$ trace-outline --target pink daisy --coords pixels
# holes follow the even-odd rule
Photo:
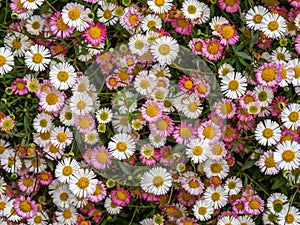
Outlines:
[[[221,132],[219,127],[210,120],[202,123],[198,129],[198,137],[202,140],[206,139],[207,140],[208,140],[210,144],[214,144],[215,143],[219,140],[221,136]]]
[[[110,196],[112,202],[118,206],[125,206],[129,204],[130,202],[130,196],[129,192],[122,187],[119,187],[111,191]]]
[[[277,116],[275,117],[281,118],[281,113],[283,110],[287,105],[289,101],[286,97],[282,96],[278,96],[274,99],[273,100],[269,106],[270,110],[272,116]]]
[[[95,128],[95,122],[93,117],[89,114],[85,114],[76,117],[75,122],[76,129],[80,132],[84,134],[88,133],[90,131]]]
[[[300,55],[300,34],[298,34],[294,42],[295,42],[295,48],[296,52]]]
[[[182,183],[182,188],[192,195],[198,196],[199,195],[204,192],[204,185],[201,180],[196,178],[192,176],[188,178],[183,180]]]
[[[30,199],[30,197],[25,198],[25,197],[21,195],[21,196],[15,199],[13,204],[13,208],[14,208],[17,215],[25,219],[28,219],[34,217],[37,213],[37,209],[35,201]]]
[[[217,60],[221,58],[223,51],[223,47],[220,42],[220,41],[214,38],[211,39],[213,40],[206,40],[202,51],[203,51],[203,55],[210,60]]]
[[[143,190],[141,190],[141,194],[142,198],[143,199],[149,202],[156,202],[160,200],[160,196],[159,195],[155,195],[150,193],[148,193]]]
[[[257,47],[263,50],[267,49],[268,48],[269,48],[273,41],[273,39],[272,38],[268,38],[263,32],[260,32],[260,34],[259,38],[253,43],[257,45]]]
[[[244,109],[248,109],[247,108],[250,103],[254,103],[258,101],[257,96],[253,91],[247,90],[245,94],[239,98],[239,102],[240,106],[244,108]]]
[[[15,126],[15,121],[9,116],[5,116],[1,119],[0,120],[0,130],[7,132],[12,130]]]
[[[166,137],[170,136],[173,132],[174,128],[174,123],[173,121],[168,115],[162,114],[162,116],[154,122],[150,123],[149,126],[150,131],[154,133],[156,135],[160,137]]]
[[[102,212],[98,209],[94,208],[96,207],[91,207],[91,208],[88,213],[88,216],[92,218],[92,219],[95,223],[99,224],[99,222],[102,218]],[[91,225],[91,224],[90,221],[88,221],[90,224],[87,225]]]
[[[102,23],[98,22],[96,23],[92,22],[88,25],[90,26],[85,30],[83,35],[88,43],[92,44],[94,46],[100,45],[99,44],[104,42],[106,38],[106,28]]]
[[[110,153],[106,147],[102,145],[103,146],[98,146],[92,149],[90,155],[90,162],[93,167],[100,170],[103,170],[107,168],[111,165],[112,161],[111,159],[112,157]]]
[[[224,10],[229,13],[234,13],[238,11],[240,7],[240,1],[238,0],[218,0],[219,7],[223,10]]]
[[[160,153],[160,163],[168,165],[170,165],[174,162],[174,158],[172,154],[172,146],[168,145],[167,146],[166,145],[162,147],[161,146]]]
[[[74,28],[69,26],[63,22],[62,16],[60,11],[56,11],[53,16],[51,16],[49,24],[50,30],[53,34],[60,38],[66,38],[73,34],[74,30]]]
[[[281,75],[281,70],[279,65],[273,62],[265,62],[265,63],[255,70],[257,83],[263,86],[272,88],[277,87],[282,78]]]
[[[256,163],[257,166],[259,167],[260,171],[266,175],[275,175],[279,173],[280,171],[280,169],[276,163],[274,159],[274,152],[271,150],[267,150],[261,155],[260,155],[259,159]]]
[[[101,182],[103,181],[98,180],[98,183],[96,185],[96,189],[94,193],[90,195],[87,196],[87,198],[89,201],[97,203],[98,202],[102,201],[106,197],[107,193],[105,185]]]
[[[236,107],[234,103],[232,100],[224,98],[220,101],[219,101],[216,107],[216,113],[223,119],[232,119],[236,112]]]
[[[287,1],[291,4],[290,5],[296,8],[300,8],[300,2],[297,0],[289,0]]]
[[[179,81],[179,85],[178,83],[180,90],[182,90],[184,92],[191,94],[193,91],[194,85],[194,81],[193,77],[188,77],[184,75],[183,77],[182,75]]]
[[[236,128],[233,127],[229,124],[225,124],[227,125],[223,128],[222,132],[223,136],[222,134],[222,140],[225,142],[230,142],[236,139],[238,134],[237,133]]]
[[[239,37],[236,29],[234,25],[226,24],[222,24],[222,25],[218,27],[218,33],[221,39],[220,43],[225,46],[230,45],[232,45],[236,43],[239,39]]]
[[[53,178],[53,177],[52,173],[47,171],[42,171],[44,172],[40,172],[39,175],[39,179],[38,179],[40,184],[42,185],[46,185],[45,186],[50,184],[52,182]]]
[[[21,191],[25,194],[31,194],[34,190],[36,187],[36,191],[37,190],[39,186],[37,182],[38,182],[36,178],[31,175],[29,175],[27,174],[18,179],[18,186]]]
[[[196,200],[197,199],[195,195],[190,194],[189,192],[184,189],[180,189],[180,190],[177,196],[177,201],[178,199],[179,203],[185,206],[190,206],[194,205],[194,204]]]
[[[14,94],[19,95],[24,95],[28,93],[28,89],[26,83],[26,81],[25,80],[20,78],[16,78],[13,83],[11,87],[14,93]]]
[[[191,40],[188,45],[191,49],[193,53],[197,55],[201,55],[202,53],[202,49],[204,44],[204,40],[203,40],[199,38],[195,38]]]
[[[162,107],[160,103],[154,100],[147,100],[142,106],[140,112],[141,110],[142,116],[147,122],[154,122],[158,120],[162,115]]]
[[[245,212],[245,201],[242,199],[237,199],[233,202],[232,203],[232,209],[235,214],[244,214]]]
[[[106,81],[106,85],[109,90],[114,90],[118,88],[119,86],[120,88],[120,78],[116,75],[109,75],[108,77],[107,75]]]
[[[264,201],[257,195],[252,195],[254,196],[249,197],[245,203],[245,209],[246,213],[253,215],[257,215],[261,214],[264,210]]]
[[[195,81],[194,87],[193,89],[194,93],[195,93],[201,98],[207,98],[210,93],[211,88],[208,82],[204,80],[200,80],[198,81],[199,80]]]
[[[189,21],[187,18],[183,17],[177,17],[179,18],[172,19],[171,24],[174,29],[175,27],[175,31],[180,34],[185,35],[191,35],[193,26]]]
[[[194,124],[187,124],[186,122],[182,122],[177,126],[176,126],[174,131],[173,133],[173,137],[175,140],[177,144],[182,144],[187,145],[191,140],[195,138],[196,133],[194,128],[193,125]]]
[[[152,146],[150,144],[146,144],[142,146],[140,152],[141,150],[141,153],[140,158],[142,163],[148,166],[150,166],[155,165],[158,161],[159,163],[160,157],[160,152]]]

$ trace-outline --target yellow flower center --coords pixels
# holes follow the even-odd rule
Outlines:
[[[188,13],[191,14],[195,14],[197,11],[197,9],[195,5],[189,5],[187,8]]]
[[[205,215],[207,212],[207,208],[203,206],[202,206],[198,208],[198,213],[201,215]]]
[[[41,174],[40,172],[40,176],[41,180],[43,180],[47,181],[49,178],[49,176],[47,172],[42,172]]]
[[[93,39],[97,39],[101,37],[102,31],[99,27],[95,26],[94,26],[90,28],[89,31],[89,36]]]
[[[66,82],[69,78],[69,73],[66,71],[59,71],[57,75],[57,79],[61,82]]]
[[[41,24],[40,26],[40,22],[36,21],[32,23],[32,28],[36,30],[40,28]]]
[[[64,23],[62,17],[61,17],[59,18],[58,18],[56,22],[57,28],[58,30],[63,31],[67,30],[69,28],[67,24]]]
[[[29,187],[33,186],[34,182],[34,180],[28,177],[29,178],[24,178],[23,181],[23,185],[28,188]]]
[[[49,151],[54,154],[58,152],[59,150],[60,149],[56,147],[52,144],[50,144]]]
[[[288,223],[286,224],[292,224],[294,221],[294,215],[289,213],[289,215],[288,213],[285,217],[285,221]]]
[[[46,97],[46,101],[48,105],[54,105],[58,102],[58,98],[57,94],[53,93],[48,93]]]
[[[48,123],[48,120],[44,118],[40,120],[40,126],[44,128],[47,127]]]
[[[198,156],[200,156],[203,152],[203,148],[200,146],[196,146],[192,149],[193,155]]]
[[[16,7],[20,10],[24,9],[23,8],[23,2],[22,4],[21,0],[17,0],[16,5]]]
[[[188,185],[189,183],[189,187],[193,188],[197,188],[201,186],[200,185],[198,181],[196,180],[193,180],[189,181]]]
[[[43,223],[42,222],[42,217],[38,215],[34,217],[34,223],[39,224]]]
[[[204,128],[202,133],[204,137],[206,137],[208,139],[212,139],[216,136],[216,132],[214,128],[213,127],[209,125],[210,126],[207,126]]]
[[[41,63],[43,60],[43,55],[40,53],[35,53],[32,57],[32,61],[37,64]]]
[[[57,134],[57,140],[62,143],[66,141],[67,139],[67,134],[65,132],[61,132]]]
[[[268,28],[269,30],[274,31],[278,30],[279,26],[278,22],[276,21],[271,21],[270,23],[269,21]]]
[[[15,38],[12,42],[12,44],[13,48],[18,49],[20,49],[22,46],[22,42],[21,41],[17,41]],[[1,62],[0,65],[1,67]],[[0,57],[1,59],[1,55]]]
[[[128,148],[126,143],[125,142],[121,142],[121,141],[117,143],[116,147],[119,152],[125,152],[127,149]]]
[[[239,86],[239,82],[236,80],[231,80],[228,85],[228,86],[231,91],[235,91],[238,90]]]
[[[105,121],[106,120],[108,119],[109,115],[107,112],[101,112],[99,116],[101,120]]]
[[[61,201],[67,201],[67,200],[69,197],[68,193],[64,192],[62,193],[61,193],[59,197]]]
[[[263,137],[267,138],[271,138],[274,134],[272,129],[268,128],[265,128],[263,131]]]
[[[236,4],[236,0],[225,0],[225,2],[228,6],[232,6]]]
[[[165,0],[154,0],[154,4],[159,7],[161,7],[165,5]]]
[[[196,102],[192,102],[188,104],[188,109],[192,112],[196,112],[198,108],[198,104]]]
[[[48,140],[50,137],[50,132],[46,132],[44,133],[40,133],[40,136],[42,140]]]
[[[215,192],[211,195],[211,199],[214,201],[219,201],[221,196],[220,193],[216,192]]]
[[[72,174],[73,170],[74,169],[70,166],[65,166],[62,171],[62,174],[65,176],[70,176]]]
[[[116,196],[119,200],[124,201],[126,198],[127,197],[126,193],[120,190],[119,189],[116,193]]]
[[[16,81],[16,88],[19,90],[23,90],[25,88],[25,84],[22,82],[18,81],[17,83]]]
[[[154,27],[155,28],[157,24],[156,25],[156,21],[152,20],[150,20],[149,22],[148,20],[147,27],[150,29]]]
[[[215,144],[212,148],[212,150],[211,150],[214,155],[218,155],[218,156],[222,154],[223,153],[223,149],[222,146],[218,145],[220,144]]]
[[[82,100],[80,100],[79,102],[78,100],[77,107],[79,110],[84,110],[86,107],[86,102]]]
[[[128,20],[130,24],[134,24],[138,23],[138,16],[135,14],[133,14],[129,16]]]
[[[143,41],[139,40],[136,40],[134,44],[134,47],[139,50],[143,49],[144,48],[144,44]]]
[[[276,76],[276,72],[273,68],[267,67],[268,68],[264,68],[262,71],[261,76],[264,81],[269,82],[274,80]]]
[[[261,205],[259,201],[256,199],[252,199],[254,200],[251,200],[248,204],[249,207],[254,210],[259,209],[260,205]]]
[[[127,80],[129,75],[128,74],[126,71],[121,71],[118,73],[118,77],[119,77],[121,81],[126,81]]]
[[[87,128],[91,125],[90,120],[87,118],[84,117],[79,120],[79,124],[80,128],[86,129]]]
[[[190,129],[191,128],[185,127],[181,127],[180,129],[180,133],[179,131],[181,137],[185,139],[190,137],[192,133]]]
[[[245,97],[243,99],[245,104],[249,104],[250,102],[254,102],[255,100],[253,96],[249,95],[245,95]]]
[[[80,177],[82,178],[78,179],[77,183],[76,183],[79,188],[81,189],[85,189],[89,186],[90,182],[90,180],[86,177]]]
[[[68,17],[72,20],[76,20],[80,18],[80,10],[76,8],[71,9],[68,13]]]
[[[201,51],[203,46],[201,42],[199,41],[198,43],[197,41],[194,45],[195,50],[199,52],[200,51]]]
[[[294,160],[296,156],[295,152],[292,150],[285,150],[282,154],[282,159],[286,162],[290,162]]]
[[[156,128],[159,130],[167,130],[169,124],[167,120],[163,119],[159,119],[155,124],[156,124]]]
[[[1,201],[0,204],[0,211],[3,211],[6,206],[6,202],[5,201]]]
[[[220,173],[222,170],[222,165],[216,162],[217,163],[212,163],[210,167],[211,171],[214,173]]]
[[[296,112],[294,111],[290,113],[288,117],[291,122],[295,122],[299,120],[299,112]]]
[[[97,158],[98,162],[102,163],[106,163],[107,162],[109,157],[107,153],[103,151],[102,151],[97,154]]]
[[[164,56],[168,55],[171,51],[171,49],[169,45],[167,44],[161,44],[158,49],[159,53]]]
[[[192,89],[194,84],[193,81],[189,80],[187,80],[184,82],[184,86],[187,90],[191,90]]]
[[[255,24],[260,24],[263,18],[264,17],[260,14],[256,14],[255,16],[254,14],[253,21]]]
[[[164,182],[164,178],[163,177],[158,175],[159,176],[155,176],[153,179],[153,182],[154,186],[158,188],[159,187],[163,186]]]
[[[107,20],[108,20],[112,17],[112,13],[111,10],[107,9],[103,11],[103,17]]]
[[[142,80],[141,79],[140,86],[142,89],[146,89],[150,86],[150,82],[147,80]]]
[[[109,79],[109,84],[112,86],[116,86],[117,84],[117,80],[116,79],[112,77],[112,78]]]
[[[295,66],[294,68],[293,66],[293,69],[295,73],[295,77],[296,79],[300,77],[300,67],[299,66]]]
[[[229,39],[233,37],[234,35],[234,31],[235,31],[233,27],[229,25],[224,25],[221,30],[221,34],[224,38],[228,40]]]
[[[70,219],[72,217],[72,213],[71,210],[67,209],[66,208],[62,214],[65,219]]]
[[[102,189],[101,186],[97,185],[96,184],[96,188],[94,194],[93,192],[93,196],[97,196],[101,194],[102,193]]]
[[[221,105],[220,110],[223,115],[227,115],[231,113],[233,109],[232,105],[229,103],[225,103]]]
[[[146,114],[150,117],[154,117],[158,115],[159,111],[157,107],[155,106],[157,105],[155,105],[151,104],[153,105],[148,105],[146,108]]]
[[[230,181],[227,186],[229,189],[235,189],[236,187],[236,182],[234,181]]]
[[[32,207],[30,203],[25,200],[24,200],[20,202],[19,205],[20,210],[26,213],[30,212],[32,209]]]
[[[263,102],[264,101],[266,100],[268,96],[267,92],[263,91],[261,91],[260,93],[259,91],[258,97],[259,101]]]
[[[183,18],[181,18],[176,21],[176,22],[179,27],[184,28],[188,27],[189,23],[187,19]]]
[[[267,169],[268,168],[273,168],[276,164],[276,162],[275,162],[273,157],[271,156],[269,157],[267,157],[264,162],[264,163]]]

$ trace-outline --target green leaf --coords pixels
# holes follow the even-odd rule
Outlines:
[[[236,52],[235,54],[240,57],[244,59],[252,60],[252,57],[246,53],[244,52]]]
[[[271,188],[273,190],[277,189],[282,186],[286,184],[287,182],[285,178],[281,177],[275,181]]]
[[[242,171],[250,168],[255,164],[256,160],[248,160],[250,161],[246,162],[247,163],[243,165],[242,170]]]

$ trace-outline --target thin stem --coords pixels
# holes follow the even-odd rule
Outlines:
[[[138,208],[136,207],[134,211],[133,215],[129,224],[130,225],[131,225],[136,214]]]
[[[247,174],[245,173],[241,173],[241,175],[244,175],[246,177],[257,186],[268,196],[270,196],[270,194],[258,183]]]

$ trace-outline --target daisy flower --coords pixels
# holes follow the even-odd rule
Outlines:
[[[35,201],[30,199],[30,197],[28,197],[20,196],[14,200],[13,207],[18,216],[23,217],[21,218],[29,219],[33,217],[37,214],[37,209]]]
[[[20,0],[21,4],[22,2],[23,7],[30,10],[34,10],[39,8],[44,2],[44,0]]]
[[[188,158],[190,158],[193,163],[201,163],[205,161],[208,157],[208,148],[209,150],[208,142],[203,140],[195,139],[193,139],[187,144],[186,149],[186,154]]]
[[[72,65],[67,62],[63,62],[65,63],[59,63],[53,66],[50,70],[49,74],[49,78],[54,87],[55,87],[60,90],[65,90],[74,85],[76,81],[77,76],[75,70],[75,69]]]
[[[182,3],[182,6],[181,10],[183,14],[187,19],[191,19],[192,20],[200,18],[202,14],[201,7],[202,9],[200,2],[197,0],[186,0]]]
[[[76,225],[75,224],[77,220],[78,214],[76,208],[73,206],[68,207],[70,208],[59,208],[58,211],[55,212],[56,218],[59,224],[74,225]]]
[[[189,41],[188,45],[191,49],[194,54],[201,55],[203,53],[202,49],[203,49],[204,42],[205,41],[199,38],[193,38],[193,39]]]
[[[104,204],[104,206],[108,213],[112,215],[116,215],[120,213],[122,209],[122,206],[118,206],[112,202],[110,198],[106,198]]]
[[[140,183],[142,188],[145,192],[154,194],[155,195],[162,195],[167,194],[172,184],[172,180],[171,175],[165,168],[157,167],[155,167],[144,173],[141,179]]]
[[[274,97],[274,94],[271,88],[266,87],[259,85],[257,85],[254,90],[255,95],[256,94],[258,102],[260,107],[268,107],[269,105],[272,101]]]
[[[221,131],[219,127],[220,126],[218,126],[210,120],[203,122],[198,128],[197,133],[198,131],[198,137],[202,140],[208,141],[209,144],[213,144],[217,142],[221,137]]]
[[[13,83],[11,87],[11,88],[13,91],[15,95],[24,95],[28,93],[28,91],[26,81],[25,79],[17,78],[16,78]]]
[[[299,126],[300,128],[300,104],[294,103],[292,103],[285,107],[281,113],[281,120],[283,124],[286,128],[296,130]]]
[[[155,86],[155,81],[153,77],[149,76],[147,72],[145,71],[141,71],[136,77],[134,81],[134,87],[135,89],[139,94],[147,96],[148,95],[151,93]]]
[[[77,92],[70,98],[70,108],[75,115],[83,115],[89,113],[94,109],[93,104],[93,100],[90,95],[86,92],[81,92],[83,93]]]
[[[106,25],[112,26],[113,25],[118,22],[118,18],[115,14],[116,5],[113,3],[102,2],[101,5],[101,9],[100,7],[97,11],[97,15],[99,19],[99,22],[104,23]]]
[[[79,169],[75,171],[74,172],[70,177],[69,183],[69,187],[72,193],[76,196],[80,198],[83,197],[85,198],[88,194],[89,195],[93,194],[96,189],[96,185],[98,181],[95,177],[96,176],[94,172],[92,170],[86,169]]]
[[[257,126],[255,130],[255,137],[258,142],[262,145],[266,146],[270,146],[276,144],[276,142],[280,140],[281,135],[281,131],[280,127],[278,123],[269,119],[267,119],[257,124]]]
[[[118,206],[125,206],[129,204],[130,202],[130,196],[128,191],[121,187],[119,187],[111,191],[110,196],[111,201]]]
[[[134,7],[130,6],[126,8],[125,7],[124,13],[120,18],[120,22],[121,26],[125,28],[129,33],[133,34],[141,29],[140,24],[141,19],[142,21],[143,16],[139,10]]]
[[[209,24],[210,27],[213,32],[214,35],[217,35],[218,34],[219,26],[221,26],[223,24],[228,24],[229,22],[225,17],[219,16],[214,16],[212,19],[212,20]]]
[[[206,201],[202,199],[198,199],[200,200],[197,200],[193,207],[193,211],[195,218],[201,221],[205,221],[210,219],[214,211],[214,210],[211,204],[210,204]]]
[[[61,13],[63,22],[69,26],[72,27],[76,28],[77,30],[81,32],[88,28],[89,24],[89,23],[91,20],[88,16],[89,12],[90,14],[90,9],[85,9],[84,6],[78,3],[67,3],[63,8]]]
[[[175,127],[173,134],[173,138],[175,139],[176,143],[181,144],[187,145],[191,140],[195,138],[196,134],[195,130],[193,126],[193,124],[189,124],[185,122],[181,122],[180,124]]]
[[[4,40],[4,46],[8,49],[13,49],[13,55],[17,57],[21,57],[25,56],[25,52],[29,49],[30,46],[29,39],[26,35],[19,33],[14,32],[12,33],[7,34]]]
[[[286,31],[286,21],[283,17],[278,14],[272,13],[269,13],[265,14],[261,22],[261,28],[260,28],[268,38],[277,39],[279,39],[283,37]]]
[[[212,40],[206,40],[202,49],[203,55],[210,60],[217,60],[221,58],[223,51],[223,47],[218,39],[212,38]]]
[[[277,222],[279,223],[277,224],[295,225],[299,225],[300,215],[300,213],[299,208],[293,207],[295,206],[285,205],[282,210],[278,215]]]
[[[207,177],[210,178],[214,176],[217,176],[221,178],[221,179],[225,178],[228,174],[229,170],[229,167],[227,163],[224,159],[218,160],[220,161],[208,159],[204,164],[203,169],[204,170]]]
[[[94,129],[95,127],[95,122],[93,117],[89,114],[85,114],[83,115],[77,116],[75,120],[75,125],[77,130],[81,133],[85,134],[90,131]]]
[[[46,70],[48,66],[51,61],[50,56],[51,56],[50,53],[49,49],[41,45],[36,44],[32,46],[31,46],[27,52],[25,54],[25,63],[29,69],[33,70],[34,71],[42,71]]]
[[[241,74],[240,72],[229,72],[221,81],[221,90],[225,96],[231,99],[235,99],[240,97],[245,93],[247,85],[247,81],[246,77]]]
[[[160,14],[165,13],[169,11],[171,9],[173,0],[150,0],[148,1],[147,2],[147,3],[149,7],[149,9],[156,13]]]
[[[203,197],[205,201],[209,204],[215,209],[219,209],[223,207],[227,204],[228,198],[227,194],[225,190],[222,186],[214,187],[209,186],[205,191]]]
[[[111,158],[112,158],[111,154],[105,146],[97,146],[91,150],[90,157],[91,164],[94,168],[102,170],[108,168],[109,168],[109,166],[112,162]]]
[[[64,208],[70,208],[68,207],[72,206],[72,199],[75,197],[68,187],[67,185],[64,185],[60,187],[52,194],[53,203],[59,207]]]
[[[41,16],[35,15],[33,16],[32,16],[27,20],[26,21],[26,25],[25,25],[28,32],[33,35],[37,36],[41,33],[43,32],[44,24],[45,23],[43,18]]]
[[[14,172],[19,170],[22,166],[21,160],[19,156],[17,156],[15,152],[12,148],[7,148],[5,152],[0,155],[0,163],[2,167],[2,169],[6,171],[8,173],[14,173]]]
[[[96,113],[96,118],[99,123],[103,123],[104,124],[109,123],[112,119],[113,114],[112,113],[111,109],[104,107],[106,108],[103,108],[99,109]]]
[[[226,179],[226,181],[223,187],[224,187],[225,191],[229,194],[227,195],[235,195],[239,193],[243,186],[242,181],[241,179],[235,176],[233,176],[231,177]]]
[[[70,158],[66,158],[62,160],[58,162],[58,163],[55,170],[55,175],[60,183],[69,183],[70,177],[76,170],[80,169],[79,163],[74,159]]]
[[[143,105],[140,110],[142,114],[142,117],[148,122],[154,122],[158,120],[162,115],[162,107],[160,103],[154,100],[147,100]]]
[[[50,133],[50,137],[51,143],[55,146],[59,148],[64,148],[72,143],[73,139],[73,134],[70,130],[69,128],[65,128],[65,127],[60,126],[52,129]]]
[[[271,212],[272,213],[276,215],[281,212],[284,206],[288,201],[288,197],[285,195],[281,193],[276,193],[278,192],[274,193],[273,193],[268,197],[267,202],[267,207]]]
[[[47,225],[48,223],[49,217],[47,213],[44,211],[40,211],[42,212],[37,212],[37,213],[34,217],[27,220],[28,224],[29,225]]]
[[[33,121],[33,125],[34,129],[38,132],[42,132],[42,133],[50,131],[50,130],[52,127],[52,119],[50,115],[45,113],[41,113],[37,115]]]
[[[192,176],[188,178],[182,180],[182,188],[188,192],[188,193],[192,195],[199,196],[202,192],[203,194],[204,189],[204,185],[201,181],[201,180]]]
[[[62,16],[60,11],[56,11],[53,16],[50,17],[49,28],[50,30],[56,37],[61,38],[66,38],[70,36],[74,32],[74,28],[72,27],[70,27],[63,21]]]
[[[194,93],[193,93],[187,97],[187,98],[183,100],[183,106],[182,111],[187,118],[192,119],[196,119],[201,115],[203,108],[202,106],[201,108],[201,103],[199,97]]]
[[[263,200],[258,195],[254,195],[250,197],[249,197],[245,203],[245,209],[246,213],[253,215],[257,215],[261,214],[264,210],[264,204],[265,204]]]
[[[286,61],[290,61],[291,59],[291,55],[288,49],[284,47],[277,47],[276,49],[272,51],[271,55],[271,59],[275,62],[277,63]]]
[[[218,70],[218,74],[220,78],[221,78],[225,77],[228,73],[233,72],[235,72],[235,70],[231,65],[227,63],[223,63],[219,68]]]
[[[0,74],[3,75],[9,72],[13,69],[14,63],[14,57],[11,51],[8,49],[4,47],[1,47],[0,50]]]
[[[224,216],[219,219],[218,220],[217,225],[238,225],[240,224],[238,220],[238,219],[231,215],[226,215]]]
[[[235,26],[228,24],[222,24],[222,25],[218,27],[218,33],[221,39],[220,43],[225,46],[229,45],[233,45],[234,44],[239,40],[239,35],[238,37],[237,31],[235,27]]]
[[[254,7],[248,10],[245,16],[246,23],[248,28],[255,30],[260,30],[262,25],[262,20],[267,13],[268,13],[268,9],[262,6],[258,5],[259,6],[254,6]]]
[[[93,46],[97,46],[105,41],[106,37],[106,26],[99,22],[96,23],[92,22],[88,25],[90,26],[84,31],[83,35],[88,43],[89,43]]]
[[[237,12],[240,8],[240,1],[238,0],[218,0],[218,4],[221,9],[224,10],[228,13],[233,13]]]
[[[277,164],[280,169],[285,170],[292,170],[300,167],[300,145],[298,142],[292,141],[285,141],[276,146],[276,150],[274,153],[274,160]]]
[[[136,145],[133,139],[129,134],[123,133],[118,133],[113,136],[108,144],[108,147],[112,156],[119,160],[126,159],[133,155],[135,151],[136,147]]]
[[[150,131],[154,133],[156,135],[162,137],[166,137],[170,136],[173,132],[174,128],[174,123],[172,119],[167,115],[164,115],[164,113],[161,117],[154,122],[150,123],[149,126]]]
[[[106,196],[107,193],[105,185],[99,180],[96,186],[96,190],[95,191],[92,195],[88,195],[87,198],[89,201],[94,202],[99,202],[103,200]]]
[[[294,59],[289,61],[290,64],[294,72],[294,77],[293,75],[292,83],[294,87],[299,86],[300,86],[300,60],[297,58]]]
[[[149,48],[149,44],[148,46],[146,38],[144,35],[140,34],[136,34],[132,36],[131,37],[129,40],[129,48],[131,52],[140,56],[147,52]]]
[[[59,117],[61,123],[66,126],[73,126],[75,121],[75,116],[71,109],[70,108],[68,104],[65,104],[65,105],[60,112]]]
[[[219,101],[216,107],[216,113],[223,119],[229,119],[233,118],[233,117],[236,113],[236,108],[235,104],[231,100],[223,98],[221,101]]]
[[[172,63],[176,58],[178,54],[179,50],[179,45],[176,40],[169,36],[164,36],[162,37],[157,39],[155,43],[150,46],[150,51],[156,61],[158,61],[161,65],[168,64],[172,64]]]
[[[162,26],[162,22],[161,18],[157,15],[151,14],[146,15],[142,20],[141,23],[141,27],[144,32],[146,32],[150,30],[156,29],[160,29]]]

